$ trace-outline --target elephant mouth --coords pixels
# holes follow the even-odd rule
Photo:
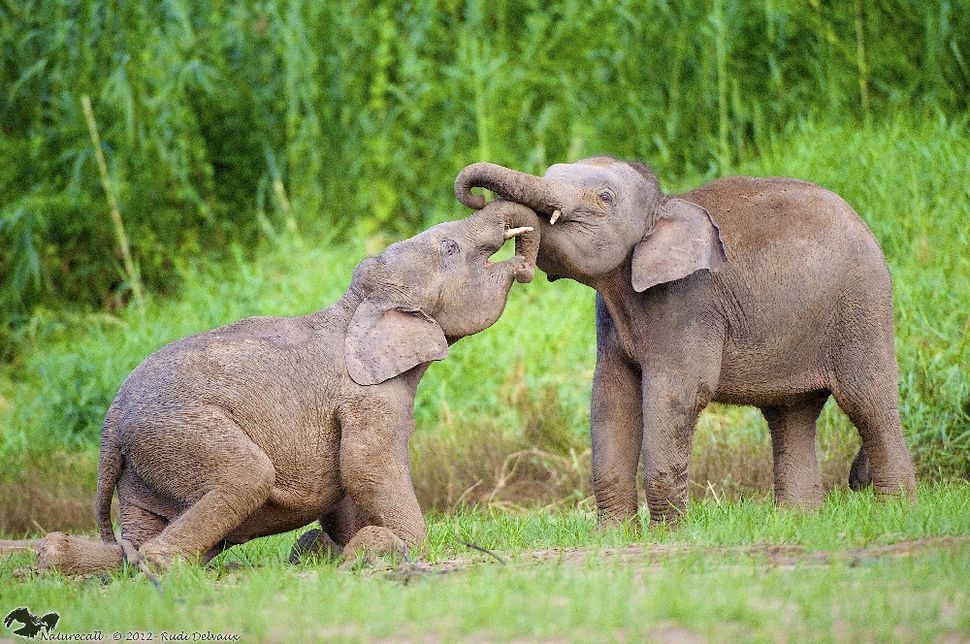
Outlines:
[[[521,227],[506,228],[503,234],[502,245],[497,248],[491,249],[484,261],[484,265],[486,269],[492,267],[506,264],[515,257],[500,261],[493,262],[491,258],[505,246],[505,243],[527,233],[532,233],[535,227],[529,226],[519,226]]]

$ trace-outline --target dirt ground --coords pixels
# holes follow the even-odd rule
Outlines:
[[[584,547],[543,549],[518,553],[513,556],[491,551],[429,563],[417,561],[406,561],[396,567],[375,567],[364,569],[363,574],[384,575],[406,582],[426,576],[443,575],[462,572],[481,565],[538,565],[552,563],[577,566],[584,565],[592,559],[605,562],[628,563],[650,562],[659,566],[672,557],[688,555],[723,555],[727,562],[753,558],[766,567],[783,568],[810,565],[827,565],[837,562],[844,562],[851,566],[867,565],[881,559],[909,557],[931,550],[942,550],[962,547],[970,543],[970,535],[925,538],[839,551],[809,550],[799,545],[766,544],[724,547],[707,547],[679,544],[633,544],[617,547]]]

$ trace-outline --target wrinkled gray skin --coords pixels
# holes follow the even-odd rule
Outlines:
[[[104,546],[60,534],[48,536],[39,544],[41,565],[73,572],[92,572],[121,563],[122,549],[116,543],[110,519],[111,500],[118,487],[121,535],[151,567],[165,566],[177,557],[206,561],[229,546],[319,521],[328,534],[312,533],[328,543],[356,548],[359,534],[411,546],[423,542],[427,531],[410,479],[407,444],[414,427],[413,408],[415,390],[430,361],[445,359],[450,343],[488,328],[500,317],[513,281],[531,282],[538,245],[536,216],[528,207],[498,201],[465,220],[438,225],[359,264],[342,299],[320,312],[289,318],[257,317],[173,342],[154,353],[130,374],[108,410],[102,433],[96,512]],[[503,245],[509,228],[532,226],[535,232],[518,232],[515,257],[493,264],[487,259]]]
[[[626,519],[637,512],[636,471],[642,453],[646,495],[652,519],[675,518],[688,499],[688,459],[697,415],[710,402],[756,405],[768,420],[773,447],[775,499],[781,503],[816,508],[823,499],[815,446],[816,420],[830,393],[857,427],[863,443],[850,474],[853,488],[871,483],[877,492],[914,492],[913,466],[900,429],[890,278],[883,255],[870,230],[844,200],[817,185],[789,178],[725,178],[679,196],[664,196],[653,173],[645,166],[600,156],[571,164],[555,164],[540,178],[482,162],[465,168],[456,179],[456,194],[463,204],[479,209],[485,201],[470,191],[476,185],[533,208],[541,217],[541,243],[537,264],[552,279],[569,277],[597,290],[597,360],[593,384],[591,418],[594,490],[602,520]],[[562,214],[556,224],[548,223],[557,209]]]

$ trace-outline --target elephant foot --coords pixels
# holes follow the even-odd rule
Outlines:
[[[618,530],[627,530],[635,535],[639,535],[641,528],[638,515],[636,513],[632,514],[617,514],[606,512],[599,512],[595,528],[596,532],[601,534],[611,532]]]
[[[114,544],[107,544],[71,536],[62,532],[53,532],[38,541],[36,547],[38,555],[36,564],[37,570],[46,570],[55,569],[66,575],[88,575],[106,573],[120,569],[124,560],[124,555],[121,546]]]
[[[886,499],[893,498],[901,498],[912,502],[916,500],[916,485],[915,478],[911,472],[907,475],[901,475],[888,479],[881,479],[877,476],[873,477],[872,487],[877,497]]]
[[[655,527],[661,525],[674,529],[678,528],[684,520],[687,505],[686,501],[679,502],[667,501],[663,503],[657,502],[649,502],[650,512],[650,527]]]
[[[382,558],[401,559],[407,556],[407,547],[404,541],[387,528],[375,526],[366,526],[355,534],[343,549],[345,560],[340,567],[341,570],[357,570],[365,566],[376,567]]]
[[[853,461],[850,470],[848,481],[850,489],[857,491],[864,489],[872,485],[872,475],[870,462],[865,452],[861,448]]]
[[[289,556],[289,563],[297,564],[316,558],[326,561],[334,560],[341,555],[342,549],[326,532],[320,529],[312,529],[302,534],[293,546]]]
[[[780,493],[776,493],[775,500],[776,507],[787,510],[806,512],[812,512],[820,510],[823,505],[823,500],[820,490],[817,494],[813,492],[802,494]]]
[[[650,515],[650,526],[652,527],[663,524],[671,528],[679,527],[687,511],[687,494],[685,485],[682,492],[670,493],[665,493],[670,486],[663,487],[660,494],[654,485],[647,488],[647,498]]]
[[[130,558],[143,572],[151,571],[157,573],[163,572],[180,562],[195,562],[199,560],[198,554],[194,556],[183,549],[156,538],[149,541],[137,549],[137,553],[133,552]]]

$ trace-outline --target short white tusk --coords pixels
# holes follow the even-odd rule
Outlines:
[[[525,227],[521,227],[509,229],[504,232],[504,239],[508,240],[517,236],[524,233],[531,232],[535,229],[527,226]]]
[[[549,221],[550,225],[552,225],[556,223],[561,216],[561,211],[557,208],[552,214]]]

